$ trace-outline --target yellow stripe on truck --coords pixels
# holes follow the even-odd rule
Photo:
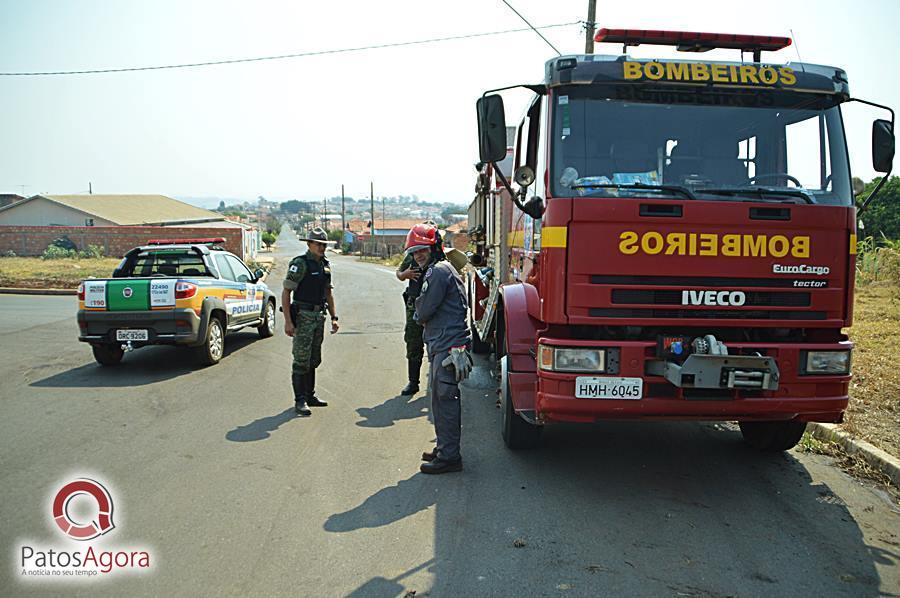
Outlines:
[[[541,229],[541,248],[565,248],[567,245],[567,227],[563,226],[546,226]]]
[[[849,255],[857,255],[857,234],[851,234],[849,241]]]

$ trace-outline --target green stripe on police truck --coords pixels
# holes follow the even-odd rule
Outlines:
[[[146,310],[150,309],[150,280],[132,280],[124,281],[111,281],[107,282],[107,310],[112,311],[131,311]]]

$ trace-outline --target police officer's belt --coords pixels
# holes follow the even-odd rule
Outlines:
[[[325,306],[320,304],[313,304],[302,302],[292,302],[291,305],[294,309],[303,311],[324,312],[325,310]]]

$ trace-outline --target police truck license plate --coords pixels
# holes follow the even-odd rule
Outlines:
[[[634,400],[642,398],[642,379],[631,377],[590,377],[578,376],[575,382],[575,398],[606,399],[617,399]]]
[[[144,329],[128,329],[124,330],[116,330],[116,341],[144,341],[148,340],[148,330]]]

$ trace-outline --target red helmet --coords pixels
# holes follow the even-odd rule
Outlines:
[[[420,249],[429,249],[437,244],[438,235],[436,225],[421,223],[413,226],[407,235],[405,247],[405,251],[408,255]]]

